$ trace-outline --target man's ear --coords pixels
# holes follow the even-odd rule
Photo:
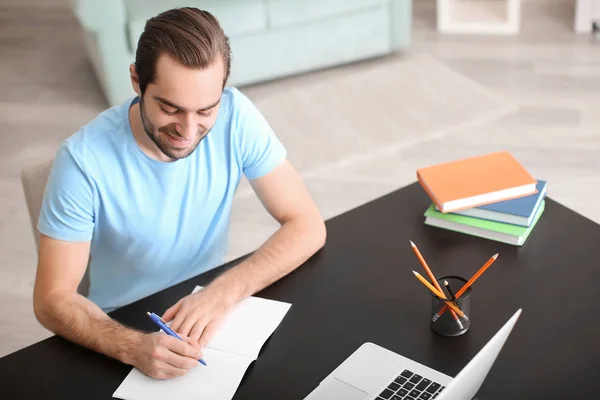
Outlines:
[[[137,69],[134,63],[132,63],[129,68],[131,81],[133,89],[137,94],[139,96],[141,96],[141,92],[139,84],[139,76],[137,72]]]

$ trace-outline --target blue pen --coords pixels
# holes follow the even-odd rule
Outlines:
[[[176,338],[180,340],[183,340],[180,336],[175,333],[166,323],[162,318],[154,313],[147,312],[147,314],[153,322],[154,322],[167,334]],[[199,362],[206,366],[207,366],[206,362],[201,358]]]

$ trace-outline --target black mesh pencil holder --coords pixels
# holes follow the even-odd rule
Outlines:
[[[433,331],[443,336],[453,337],[461,335],[467,332],[470,326],[470,304],[471,286],[457,299],[451,302],[456,306],[457,310],[446,305],[447,301],[458,292],[467,281],[461,277],[455,276],[445,276],[437,279],[437,281],[447,298],[445,301],[432,293],[431,316],[430,326]],[[445,286],[445,280],[449,285]]]

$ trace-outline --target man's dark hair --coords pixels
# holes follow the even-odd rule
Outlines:
[[[218,56],[222,57],[225,68],[224,87],[230,74],[231,52],[229,41],[218,21],[211,13],[191,7],[183,7],[166,11],[148,20],[138,42],[136,53],[135,64],[139,78],[139,84],[142,95],[144,93],[148,84],[153,82],[155,78],[156,62],[160,55],[166,53],[185,66],[193,68],[204,69],[211,65]]]

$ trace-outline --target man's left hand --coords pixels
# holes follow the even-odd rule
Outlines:
[[[232,306],[223,295],[206,288],[197,292],[184,297],[166,311],[162,317],[167,322],[171,322],[170,327],[176,332],[198,342],[200,348],[204,348],[212,338]]]

